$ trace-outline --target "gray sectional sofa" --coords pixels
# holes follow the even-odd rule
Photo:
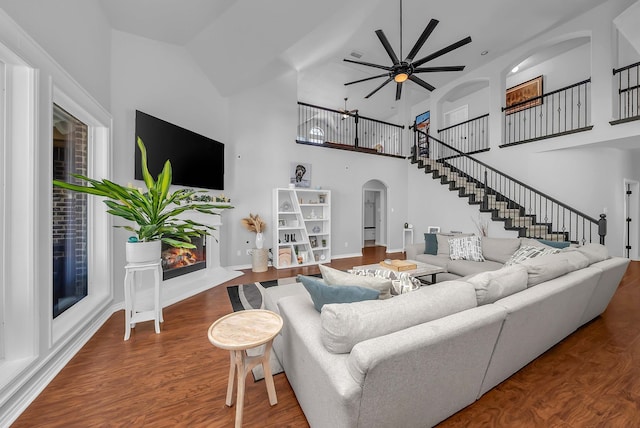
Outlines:
[[[609,257],[604,246],[593,244],[531,259],[506,267],[497,260],[490,260],[492,250],[505,249],[514,242],[487,242],[487,268],[474,275],[467,273],[469,266],[452,274],[461,278],[442,282],[385,300],[372,300],[353,303],[325,305],[320,313],[316,311],[309,295],[300,283],[265,289],[265,307],[281,314],[284,320],[283,330],[274,343],[274,349],[311,427],[431,427],[467,406],[606,309],[628,265],[628,259]]]

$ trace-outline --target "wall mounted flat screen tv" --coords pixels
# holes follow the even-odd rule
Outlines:
[[[162,169],[166,160],[171,161],[173,179],[172,184],[195,188],[224,190],[224,144],[189,130],[136,110],[135,129],[135,179],[143,180],[141,169],[141,157],[136,141],[139,136],[146,146],[149,171],[155,179]]]

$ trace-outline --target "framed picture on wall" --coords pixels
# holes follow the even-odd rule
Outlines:
[[[505,113],[509,114],[540,105],[543,103],[542,95],[543,93],[543,77],[541,74],[540,76],[512,87],[506,90],[506,104]],[[529,102],[525,101],[532,100]]]
[[[290,167],[290,183],[295,185],[295,187],[308,188],[311,186],[311,164],[307,163],[295,162],[291,162]]]
[[[427,111],[415,117],[415,128],[418,133],[418,137],[417,141],[419,149],[418,155],[422,155],[423,156],[428,154],[428,140],[427,135],[429,135],[430,127],[430,111]]]
[[[439,233],[440,231],[440,227],[433,226],[429,226],[427,230],[427,233]]]

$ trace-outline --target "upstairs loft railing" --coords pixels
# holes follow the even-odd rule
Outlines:
[[[482,211],[491,211],[494,219],[504,220],[506,229],[518,230],[519,236],[577,243],[596,242],[604,244],[606,232],[606,216],[602,213],[598,219],[585,214],[534,188],[478,160],[456,148],[426,134],[414,130],[415,135],[414,139],[413,160],[435,172],[444,183],[449,183],[451,189],[458,189],[460,194],[470,196],[470,200],[479,203]]]
[[[591,78],[585,80],[563,88],[502,108],[505,116],[504,142],[500,147],[530,142],[543,139],[592,129],[591,123],[590,98]]]
[[[467,154],[480,152],[489,150],[489,112],[487,114],[438,130],[438,136],[440,140],[457,149]]]
[[[356,112],[347,114],[341,111],[325,108],[309,104],[298,102],[298,125],[296,142],[302,144],[310,144],[333,148],[385,155],[402,157],[402,137],[404,126],[397,125],[371,118],[361,116]]]
[[[618,88],[618,119],[611,122],[612,125],[640,119],[640,62],[639,62],[617,69],[613,69],[614,80]]]

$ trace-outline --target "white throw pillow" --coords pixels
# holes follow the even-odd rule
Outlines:
[[[519,248],[511,257],[505,264],[505,266],[510,266],[514,264],[520,263],[526,260],[540,256],[545,255],[552,254],[556,254],[562,251],[559,249],[548,247],[537,247],[525,245]]]
[[[481,238],[478,236],[469,236],[463,237],[450,238],[449,240],[450,260],[467,260],[479,262],[484,262],[485,260],[482,254]]]
[[[386,299],[391,297],[390,288],[391,290],[392,283],[391,279],[379,277],[358,275],[351,273],[345,272],[320,264],[319,267],[324,281],[329,285],[356,286],[364,287],[374,289],[380,292],[379,299]]]

